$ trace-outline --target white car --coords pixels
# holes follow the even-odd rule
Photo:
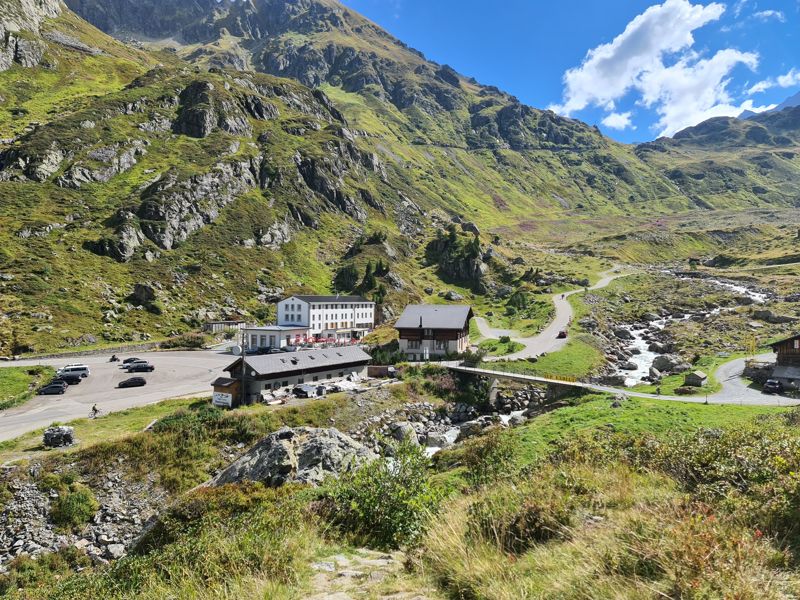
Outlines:
[[[83,378],[87,377],[91,374],[88,366],[83,364],[71,364],[57,370],[57,375],[73,374],[78,375]]]

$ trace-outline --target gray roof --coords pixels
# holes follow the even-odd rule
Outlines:
[[[788,366],[776,366],[772,373],[772,378],[781,379],[796,379],[800,380],[800,367]]]
[[[422,327],[432,329],[463,329],[473,315],[471,307],[467,305],[408,305],[396,323],[395,328],[409,329]]]
[[[297,295],[293,296],[290,296],[306,302],[317,303],[332,303],[336,302],[341,303],[370,303],[370,301],[361,296],[326,296],[304,295]]]
[[[247,331],[268,331],[277,332],[289,331],[306,330],[310,328],[298,325],[296,326],[288,326],[270,325],[265,326],[259,326],[245,327],[244,330]]]
[[[301,370],[318,370],[345,364],[361,362],[365,363],[371,360],[371,356],[358,347],[337,347],[325,349],[256,356],[249,356],[245,358],[248,368],[253,370],[259,375],[276,374]],[[229,371],[242,360],[239,359],[224,370]]]

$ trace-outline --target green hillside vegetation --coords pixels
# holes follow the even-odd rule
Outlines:
[[[314,588],[312,562],[334,554],[356,555],[355,541],[379,549],[416,523],[424,528],[401,544],[411,552],[410,570],[369,588],[386,593],[427,589],[433,597],[464,594],[487,599],[550,597],[640,598],[675,592],[686,597],[792,597],[799,584],[792,564],[794,527],[789,503],[797,437],[794,411],[757,407],[712,406],[632,400],[613,410],[608,396],[588,396],[508,432],[492,432],[436,459],[434,471],[420,471],[410,451],[407,467],[381,472],[381,463],[317,490],[294,485],[272,490],[255,483],[196,490],[178,498],[131,555],[108,566],[95,566],[69,549],[39,560],[17,559],[0,579],[0,588],[8,598],[155,598],[174,595],[213,597],[236,594],[289,598],[307,597]],[[201,404],[185,407],[166,402],[160,425],[147,432],[132,434],[112,452],[108,441],[47,457],[39,484],[80,491],[92,486],[91,476],[122,457],[138,466],[129,473],[171,471],[160,448],[180,446],[182,472],[192,474],[190,463],[207,470],[217,463],[216,452],[189,450],[203,443],[210,449],[254,438],[265,424],[324,424],[337,399],[290,409],[224,412]],[[378,537],[375,527],[365,538],[361,516],[343,520],[343,512],[327,513],[324,506],[342,497],[365,502],[380,477],[390,486],[413,474],[418,487],[405,506],[395,493],[383,507],[395,516],[381,523],[388,538]],[[141,408],[126,415],[113,415],[88,423],[97,438],[116,434]],[[68,462],[74,474],[67,479],[49,474]],[[191,478],[174,490],[190,488]],[[755,471],[738,462],[740,454]]]

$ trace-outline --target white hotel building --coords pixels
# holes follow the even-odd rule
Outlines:
[[[308,330],[308,337],[325,339],[332,338],[337,341],[344,341],[362,338],[374,329],[375,317],[375,304],[360,296],[307,296],[293,296],[280,301],[277,306],[277,324],[281,327],[303,328]]]
[[[247,349],[282,348],[314,341],[345,343],[362,338],[374,329],[375,304],[359,296],[292,296],[277,303],[277,325],[255,326],[243,327]]]

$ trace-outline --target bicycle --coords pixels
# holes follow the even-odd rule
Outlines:
[[[101,415],[102,417],[103,411],[99,409],[95,411],[90,411],[89,416],[88,418],[92,420],[95,419],[99,418]]]

